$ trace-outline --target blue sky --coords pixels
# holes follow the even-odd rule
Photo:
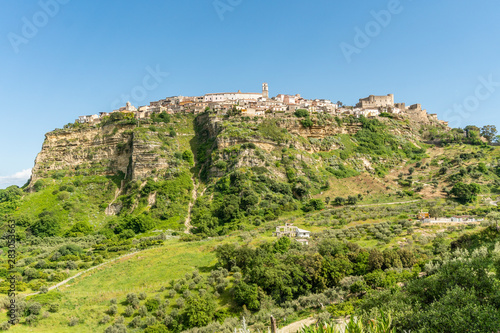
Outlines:
[[[3,0],[0,16],[0,97],[1,104],[0,159],[0,188],[13,184],[23,185],[42,145],[45,133],[75,120],[78,116],[107,111],[128,99],[138,106],[172,95],[202,95],[209,92],[230,91],[260,91],[262,82],[269,82],[271,96],[281,93],[299,93],[308,98],[325,98],[351,105],[366,96],[393,93],[397,102],[419,103],[431,113],[437,113],[440,119],[451,120],[455,126],[500,124],[497,107],[500,103],[500,46],[497,35],[500,30],[500,4],[492,0],[475,2],[455,1],[368,0],[346,1],[318,0],[308,2],[292,0],[187,0],[181,1],[159,0],[140,1],[120,0],[53,0],[31,1]],[[155,79],[149,72],[157,72]]]

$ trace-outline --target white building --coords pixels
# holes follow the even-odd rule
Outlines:
[[[305,230],[303,229],[297,228],[296,235],[296,237],[301,238],[309,238],[310,236],[310,231]]]
[[[96,115],[79,116],[79,118],[77,120],[78,123],[87,123],[95,121],[99,119],[99,116],[95,114]]]
[[[262,93],[244,93],[239,90],[238,92],[220,93],[215,93],[207,94],[203,97],[205,102],[220,102],[229,101],[248,100],[252,100],[267,99],[269,95],[269,88],[267,83],[264,83],[262,89]]]

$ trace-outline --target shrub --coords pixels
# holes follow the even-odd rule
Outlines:
[[[470,203],[475,201],[477,197],[477,196],[481,191],[481,189],[479,185],[474,183],[470,184],[465,184],[461,182],[457,183],[457,185],[456,183],[450,192],[450,194],[457,198],[460,202],[465,203]]]
[[[125,308],[124,312],[124,316],[126,317],[130,317],[132,316],[134,312],[134,308],[130,305],[129,305]]]
[[[0,324],[0,330],[2,330],[6,331],[10,329],[11,325],[9,322],[2,322],[4,323]]]
[[[307,118],[301,120],[302,127],[303,126],[307,128],[312,127],[314,124],[312,120],[308,117],[305,117]]]
[[[53,303],[49,305],[49,309],[48,310],[49,312],[54,313],[58,312],[59,308],[59,303]]]
[[[140,317],[134,317],[132,321],[129,323],[129,327],[133,328],[137,328],[141,326],[141,321]]]
[[[41,309],[42,307],[40,303],[34,302],[36,303],[33,303],[28,306],[28,310],[30,314],[36,315],[40,314]]]
[[[43,189],[46,185],[46,181],[44,179],[40,179],[38,180],[37,180],[33,186],[33,188],[34,188],[36,192],[38,192]]]
[[[135,293],[128,293],[126,297],[127,303],[133,307],[136,308],[139,306],[139,299]]]
[[[79,323],[79,319],[75,317],[72,317],[69,321],[68,325],[71,326],[69,327],[75,326]]]
[[[158,308],[160,304],[159,300],[155,298],[150,298],[146,300],[145,305],[148,311],[151,312],[156,311]]]
[[[104,332],[107,333],[127,333],[127,331],[126,327],[122,324],[115,324],[113,325],[108,327]]]
[[[192,152],[188,150],[187,150],[183,152],[182,156],[183,160],[184,160],[190,164],[191,165],[195,164],[194,163],[194,157]]]
[[[141,307],[140,305],[138,312],[139,316],[143,317],[147,316],[148,312],[147,308],[145,307],[147,306],[142,305]]]
[[[179,308],[183,308],[185,303],[185,299],[183,297],[179,297],[176,301],[176,303]]]
[[[36,326],[38,323],[38,317],[35,315],[32,314],[28,316],[25,319],[26,324],[30,326]]]
[[[106,313],[111,316],[112,316],[116,315],[117,311],[117,307],[116,305],[112,305],[107,309]]]
[[[309,116],[309,114],[308,110],[304,109],[297,109],[294,113],[295,116],[299,118],[304,118]]]
[[[39,214],[39,218],[30,228],[32,232],[35,236],[44,237],[48,237],[57,235],[61,231],[61,226],[59,222],[52,212],[48,211],[45,211]]]

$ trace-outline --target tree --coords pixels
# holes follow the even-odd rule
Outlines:
[[[470,135],[472,133],[470,132],[474,132],[479,133],[480,132],[480,128],[476,126],[472,125],[469,125],[465,127],[465,131],[469,132]]]
[[[500,212],[491,212],[485,217],[489,218],[487,219],[495,223],[497,231],[500,230],[499,227],[500,216]]]
[[[309,128],[307,127],[312,127],[314,124],[312,120],[311,120],[309,116],[308,115],[305,119],[301,120],[301,123],[304,127]]]
[[[353,269],[353,265],[346,257],[342,256],[338,256],[334,258],[330,256],[326,256],[322,262],[322,275],[325,279],[327,286],[331,288],[337,286],[344,277],[350,275]]]
[[[242,282],[238,283],[235,289],[234,297],[236,302],[241,306],[245,305],[249,310],[255,311],[259,310],[260,306],[259,296],[258,289],[257,285],[253,284],[249,285],[242,281]]]
[[[433,246],[433,250],[434,254],[439,255],[443,254],[447,251],[448,247],[445,242],[444,238],[442,237],[436,237],[433,242],[432,244]]]
[[[279,253],[286,253],[288,250],[290,246],[291,242],[290,238],[289,238],[285,236],[280,238],[279,238],[274,244],[275,251]]]
[[[146,300],[145,305],[148,311],[151,312],[156,311],[158,308],[160,304],[159,300],[155,298],[150,298]]]
[[[145,232],[154,228],[155,226],[155,222],[151,217],[150,215],[142,214],[137,216],[131,217],[133,216],[127,216],[125,219],[125,224],[123,229],[129,229],[133,230],[137,234]]]
[[[245,210],[254,206],[259,202],[259,198],[255,192],[251,190],[246,190],[241,193],[241,205],[240,205],[243,210]]]
[[[487,125],[483,127],[482,127],[480,131],[481,135],[482,136],[487,139],[489,143],[491,143],[495,140],[497,133],[498,133],[495,125]]]
[[[79,237],[84,236],[90,234],[93,230],[92,226],[89,223],[85,221],[80,221],[82,222],[78,222],[72,226],[72,227],[66,234],[66,236],[71,237]]]
[[[430,217],[435,218],[437,218],[443,215],[443,209],[439,207],[433,206],[435,207],[430,208],[429,211]]]
[[[127,303],[131,306],[136,309],[139,307],[139,300],[137,294],[133,293],[128,293],[126,297]]]
[[[448,167],[444,166],[442,166],[439,170],[439,174],[442,175],[446,174],[448,170]]]
[[[38,192],[43,189],[46,185],[46,181],[43,179],[39,179],[34,183],[33,187],[36,192]]]
[[[319,243],[318,248],[318,252],[324,257],[329,255],[333,257],[337,256],[338,255],[346,255],[349,251],[345,243],[336,239],[325,238]]]
[[[5,190],[0,190],[0,203],[8,201],[13,201],[21,197],[23,193],[21,189],[18,186],[15,185],[7,187]]]
[[[307,204],[306,203],[302,209],[307,212],[312,211],[325,209],[325,203],[320,199],[311,199]]]
[[[202,297],[194,295],[187,299],[184,314],[186,321],[187,326],[191,328],[194,327],[201,327],[205,326],[212,321],[215,313],[216,306],[217,306],[213,296],[207,293]]]
[[[371,271],[380,269],[383,267],[384,263],[384,257],[382,253],[378,250],[377,249],[373,249],[369,254],[368,263],[369,268]]]
[[[350,196],[352,195],[348,196],[347,203],[350,205],[355,205],[357,202],[358,201],[358,197],[356,196]]]
[[[342,197],[336,197],[334,200],[335,205],[341,206],[339,205],[344,205],[346,201],[346,199]]]
[[[188,150],[187,150],[183,152],[182,157],[185,161],[186,161],[191,165],[195,164],[194,163],[194,157],[192,152]]]
[[[474,183],[469,184],[465,184],[465,183],[460,182],[456,184],[455,184],[451,191],[450,190],[450,194],[457,198],[460,202],[464,203],[470,203],[475,201],[477,197],[477,196],[481,191],[481,189],[479,185]]]
[[[45,211],[39,214],[39,219],[30,227],[31,231],[35,236],[42,237],[48,237],[57,235],[61,231],[61,227],[57,219],[51,211]]]
[[[79,246],[75,244],[69,244],[61,246],[57,251],[62,255],[60,256],[73,255],[79,255],[83,253],[83,249]]]
[[[309,112],[305,109],[297,109],[294,114],[296,117],[300,118],[304,118],[309,117]]]
[[[224,245],[219,245],[215,250],[218,261],[223,267],[230,271],[236,264],[236,246],[233,244],[222,244]]]

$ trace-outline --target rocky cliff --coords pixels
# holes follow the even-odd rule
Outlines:
[[[165,138],[145,128],[138,130],[135,125],[112,124],[101,127],[86,127],[78,129],[57,130],[46,134],[42,149],[36,158],[31,180],[30,187],[40,178],[77,175],[115,175],[120,174],[128,180],[135,180],[150,176],[154,173],[159,174],[166,171],[170,167],[167,151],[161,152],[161,148],[164,144]]]

